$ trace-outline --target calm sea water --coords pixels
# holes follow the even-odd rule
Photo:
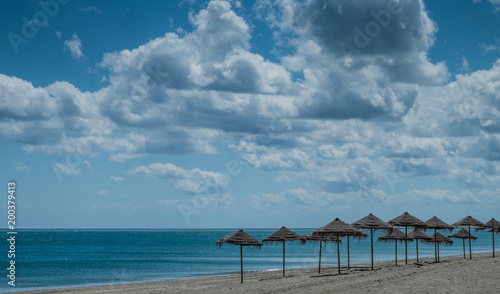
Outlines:
[[[216,240],[237,230],[231,229],[211,229],[207,230],[18,230],[16,245],[16,287],[7,285],[8,249],[6,230],[1,232],[4,236],[0,253],[3,271],[0,281],[0,292],[5,292],[75,286],[172,279],[212,275],[221,275],[239,272],[239,246],[223,244],[220,249],[215,246]],[[282,268],[282,245],[265,244],[261,249],[247,248],[243,250],[245,271],[277,270]],[[302,245],[298,242],[286,244],[286,268],[318,267],[319,242],[312,242]],[[360,241],[350,240],[350,249],[351,264],[368,263],[370,259],[370,242],[368,238]],[[394,261],[394,243],[375,242],[375,261]],[[473,232],[479,239],[473,242],[473,252],[491,252],[491,233],[483,232]],[[323,248],[322,266],[336,266],[336,243],[329,243]],[[462,241],[457,239],[452,247],[442,247],[441,256],[462,254]],[[249,234],[261,241],[277,229],[245,229]],[[419,243],[419,256],[424,257],[433,256],[434,245]],[[341,246],[341,263],[347,264],[347,247],[345,241]],[[409,243],[409,258],[415,258],[415,243]],[[398,259],[404,259],[404,244],[398,247]],[[305,234],[310,232],[314,229],[294,229],[298,234]],[[376,233],[377,238],[382,233]]]

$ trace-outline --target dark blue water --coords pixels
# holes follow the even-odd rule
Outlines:
[[[7,235],[5,231],[0,232],[4,236],[0,253],[3,272],[0,279],[0,292],[4,292],[76,286],[183,278],[210,275],[221,275],[239,272],[239,246],[223,244],[221,248],[215,247],[215,241],[235,231],[231,229],[211,230],[19,230],[16,237],[16,287],[7,285],[8,250]],[[265,244],[261,249],[251,248],[244,248],[244,271],[276,270],[282,268],[282,245]],[[312,242],[302,245],[298,242],[286,244],[286,268],[314,267],[318,266],[319,242]],[[370,242],[368,238],[360,241],[350,240],[350,248],[351,264],[368,263],[370,259]],[[394,243],[375,242],[375,261],[394,261]],[[474,232],[480,238],[473,242],[473,252],[492,252],[491,233],[483,232]],[[322,266],[334,266],[337,262],[335,243],[329,243],[323,249]],[[441,256],[462,254],[462,241],[458,239],[452,247],[441,247]],[[246,229],[247,233],[260,240],[274,232],[277,229]],[[419,256],[424,257],[433,256],[434,244],[419,244]],[[345,240],[341,246],[341,263],[347,264],[347,247]],[[415,258],[415,243],[409,243],[409,258]],[[398,246],[398,259],[404,259],[404,243]],[[314,229],[295,229],[298,234],[310,233]]]

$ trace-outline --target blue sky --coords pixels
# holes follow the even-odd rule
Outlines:
[[[496,0],[444,1],[299,1],[295,0],[219,1],[47,1],[0,1],[0,124],[1,178],[7,191],[7,181],[17,181],[18,228],[184,228],[249,227],[319,227],[337,217],[351,223],[371,212],[387,221],[407,211],[424,220],[436,215],[449,223],[470,215],[484,221],[498,216],[500,171],[500,3]],[[6,204],[0,207],[6,219]]]

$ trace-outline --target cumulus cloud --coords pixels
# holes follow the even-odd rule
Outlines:
[[[123,181],[123,178],[118,176],[111,175],[110,178],[112,180],[116,182],[120,182]]]
[[[70,164],[58,162],[53,164],[53,170],[56,174],[57,173],[65,175],[80,175],[81,172],[79,168]]]
[[[293,0],[259,1],[254,6],[260,18],[269,24],[279,56],[274,63],[257,53],[252,46],[252,25],[232,9],[231,2],[213,0],[203,9],[190,13],[189,20],[193,30],[180,33],[168,32],[135,48],[106,53],[99,65],[109,70],[108,85],[95,92],[84,92],[68,82],[56,82],[40,88],[20,78],[0,74],[0,137],[3,142],[26,144],[25,151],[74,156],[91,169],[90,158],[106,154],[109,161],[123,163],[152,154],[216,154],[218,146],[228,147],[253,168],[280,173],[274,180],[287,184],[293,179],[317,180],[317,186],[322,192],[295,190],[261,196],[259,202],[331,203],[343,199],[362,201],[380,194],[371,187],[385,184],[388,174],[408,179],[429,176],[471,187],[487,187],[498,183],[500,173],[499,126],[500,60],[489,69],[458,75],[449,83],[450,73],[443,62],[429,60],[428,52],[435,41],[437,26],[430,18],[422,1],[313,1],[299,2]],[[155,163],[133,169],[131,173],[164,179],[180,190],[190,193],[206,193],[223,187],[228,180],[220,173],[195,169],[187,170],[169,163]],[[82,44],[76,33],[65,44],[75,58],[83,58]],[[79,175],[81,166],[56,163],[53,170],[66,175]],[[454,199],[452,194],[432,192],[431,200]],[[493,45],[484,49],[491,53],[499,46]],[[431,194],[414,192],[421,198]],[[118,183],[123,178],[111,176]]]
[[[103,190],[99,190],[97,193],[98,195],[103,196],[104,196],[108,195],[112,192],[106,189],[101,189]]]
[[[84,58],[85,56],[82,51],[82,43],[78,36],[76,32],[73,34],[71,39],[67,40],[64,42],[64,46],[69,49],[73,57],[73,58],[78,59]]]
[[[147,166],[140,166],[131,171],[132,174],[142,174],[148,177],[153,177],[168,180],[173,185],[179,189],[193,194],[206,193],[212,194],[216,193],[226,186],[228,179],[223,174],[218,172],[204,171],[197,168],[189,170],[187,170],[169,163],[153,163]]]
[[[256,195],[251,197],[251,203],[256,209],[260,209],[274,205],[292,204],[295,205],[325,205],[328,203],[324,197],[318,197],[312,194],[308,191],[299,187],[294,189],[288,189],[280,193],[275,193],[263,194],[258,196]]]
[[[442,63],[432,64],[427,57],[427,52],[434,41],[435,25],[426,14],[423,1],[348,1],[309,1],[303,5],[290,1],[278,1],[273,4],[267,1],[260,1],[257,7],[265,7],[274,6],[274,9],[267,9],[268,13],[277,14],[281,17],[266,17],[273,27],[278,27],[282,31],[292,31],[301,36],[293,42],[297,49],[297,54],[283,57],[283,63],[289,70],[302,72],[307,90],[302,94],[310,99],[300,107],[302,115],[337,119],[356,118],[368,119],[378,117],[399,118],[406,114],[412,106],[416,98],[416,93],[410,84],[440,84],[446,81],[449,76],[446,66]]]
[[[16,170],[23,172],[30,172],[32,169],[22,162],[17,162],[15,164],[16,166]]]

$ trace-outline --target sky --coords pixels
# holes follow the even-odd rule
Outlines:
[[[500,217],[500,17],[499,0],[381,1],[342,0],[170,1],[133,1],[9,0],[0,2],[0,179],[7,198],[7,183],[16,181],[16,228],[273,228],[277,227],[318,228],[337,217],[351,223],[371,213],[387,221],[407,211],[424,221],[435,215],[452,224],[469,214],[482,221]],[[7,227],[7,206],[5,200],[0,208]]]

